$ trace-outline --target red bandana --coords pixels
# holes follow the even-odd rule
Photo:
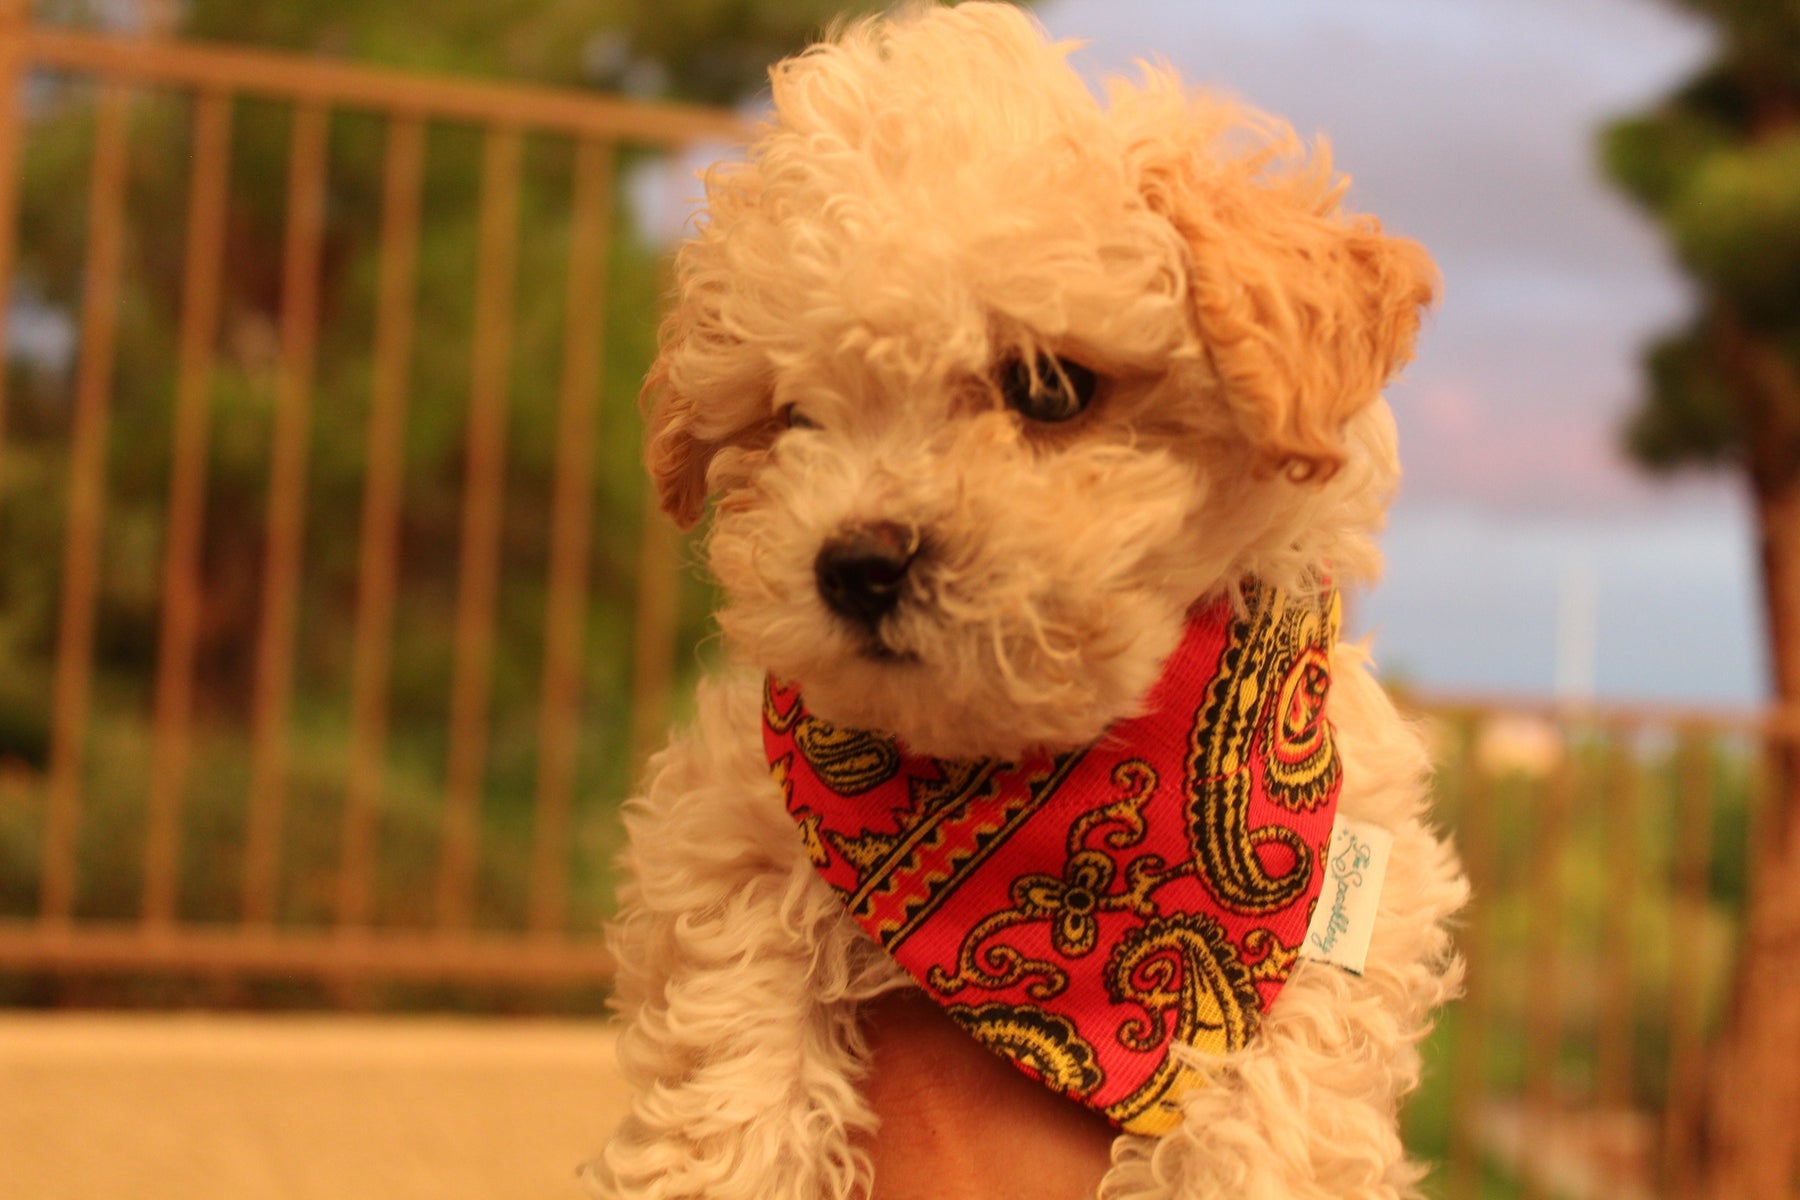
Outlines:
[[[864,929],[971,1035],[1053,1090],[1089,1105],[1131,1133],[1160,1134],[1179,1121],[1175,1102],[1189,1081],[1169,1050],[1176,1041],[1212,1055],[1245,1047],[1293,967],[1321,887],[1342,773],[1324,707],[1339,606],[1333,593],[1323,614],[1266,590],[1248,595],[1253,616],[1238,620],[1228,600],[1194,613],[1142,716],[1117,723],[1088,747],[1020,762],[940,760],[908,753],[886,735],[837,728],[807,713],[796,689],[769,681],[763,710],[766,753],[814,864]]]

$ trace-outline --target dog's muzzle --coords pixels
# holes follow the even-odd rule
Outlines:
[[[876,522],[849,527],[824,543],[815,560],[815,579],[820,596],[830,610],[871,632],[899,605],[910,569],[918,555],[920,541],[917,531],[894,522]]]

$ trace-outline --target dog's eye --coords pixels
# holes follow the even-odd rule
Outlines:
[[[787,405],[779,415],[786,428],[815,430],[821,428],[818,424],[800,411],[798,405]]]
[[[1001,368],[998,380],[1006,405],[1031,420],[1041,422],[1062,422],[1073,418],[1089,406],[1097,390],[1098,378],[1093,371],[1071,360],[1041,354],[1035,361],[1035,370],[1022,359],[1009,359]]]

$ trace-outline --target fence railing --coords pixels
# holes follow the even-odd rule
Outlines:
[[[1800,735],[1796,721],[1780,714],[1611,704],[1561,705],[1547,701],[1474,702],[1439,698],[1418,706],[1438,742],[1439,814],[1453,829],[1475,892],[1458,941],[1470,964],[1467,995],[1448,1012],[1433,1045],[1432,1079],[1412,1112],[1415,1140],[1446,1159],[1442,1193],[1453,1200],[1495,1195],[1619,1199],[1692,1194],[1693,1131],[1710,1038],[1722,1016],[1747,898],[1755,883],[1759,821],[1774,790],[1778,758]]]
[[[714,111],[633,103],[595,94],[440,79],[244,49],[111,36],[29,25],[22,0],[0,2],[0,295],[9,295],[21,257],[22,170],[33,138],[71,135],[34,106],[27,84],[52,79],[87,90],[36,107],[84,111],[91,130],[84,261],[70,295],[78,349],[68,378],[51,387],[48,443],[65,438],[61,555],[48,668],[48,733],[41,771],[14,772],[13,815],[37,834],[35,903],[0,922],[0,969],[198,969],[354,976],[576,980],[605,978],[605,954],[568,928],[571,818],[584,725],[582,667],[591,620],[604,316],[618,154],[743,136],[738,118]],[[456,556],[442,771],[430,913],[408,931],[384,930],[375,912],[397,605],[404,597],[405,480],[415,361],[421,342],[418,284],[429,136],[451,125],[480,140],[465,411],[455,540],[425,552]],[[120,369],[120,310],[133,223],[170,219],[132,208],[134,112],[186,104],[188,175],[181,294],[147,298],[179,314],[166,451],[166,502],[155,521],[162,548],[146,764],[134,815],[96,811],[95,656],[109,554],[108,487],[131,448],[108,443]],[[225,507],[209,493],[225,284],[233,278],[234,124],[247,103],[289,113],[262,519],[254,541],[256,618],[245,626],[248,687],[238,711],[209,718],[243,731],[242,802],[229,859],[207,864],[184,832],[195,778],[197,661],[208,599],[209,524]],[[324,292],[333,208],[332,139],[347,118],[380,125],[379,210],[360,502],[355,527],[337,534],[356,548],[347,642],[349,693],[335,851],[307,865],[314,912],[297,921],[283,858],[294,822],[297,630],[308,595],[319,360],[322,336],[347,337],[343,298]],[[567,153],[568,197],[549,214],[536,186],[531,221],[557,223],[566,272],[553,427],[543,506],[541,614],[530,622],[541,649],[525,895],[516,929],[478,929],[475,897],[494,729],[493,690],[506,554],[510,392],[519,371],[515,319],[523,303],[518,255],[526,143]],[[666,588],[672,539],[643,536],[652,591],[638,602],[633,710],[658,714],[675,648]],[[84,829],[125,819],[141,847],[135,915],[83,900]],[[237,875],[207,921],[184,917],[182,894],[196,872]],[[0,514],[54,502],[7,478],[8,395],[0,389]],[[18,536],[8,550],[15,575],[25,566]],[[28,603],[15,577],[9,602]]]

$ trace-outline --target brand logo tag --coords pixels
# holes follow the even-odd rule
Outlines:
[[[1330,963],[1357,974],[1362,974],[1393,840],[1392,833],[1380,827],[1339,813],[1334,824],[1323,887],[1299,954],[1304,958]]]

